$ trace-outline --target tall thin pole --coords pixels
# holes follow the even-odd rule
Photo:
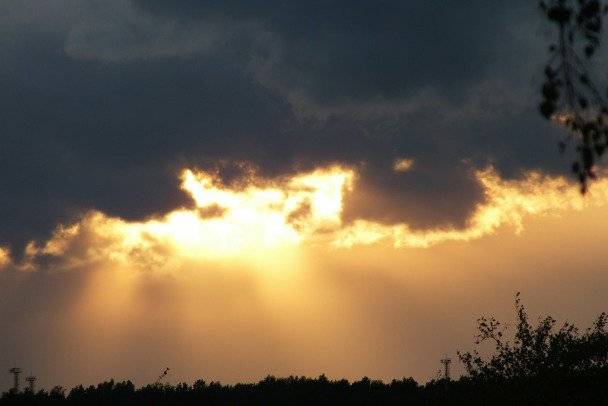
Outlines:
[[[14,390],[17,392],[19,392],[19,375],[22,371],[21,369],[17,367],[14,367],[9,370],[9,373],[12,373],[14,376]]]
[[[446,357],[447,358],[442,359],[441,362],[444,366],[444,378],[447,380],[451,379],[450,378],[450,369],[451,359]]]

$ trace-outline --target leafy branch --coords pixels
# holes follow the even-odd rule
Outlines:
[[[577,177],[580,184],[582,193],[587,193],[589,180],[596,179],[595,163],[605,152],[608,146],[608,105],[604,97],[592,80],[587,68],[589,61],[600,47],[603,17],[608,11],[608,5],[603,5],[601,0],[540,0],[539,5],[547,20],[557,27],[557,41],[549,45],[550,57],[544,69],[545,78],[542,87],[542,101],[539,106],[541,115],[547,119],[556,121],[561,124],[568,130],[569,136],[559,144],[562,151],[566,149],[566,143],[570,140],[575,140],[578,157],[572,164],[572,170]]]

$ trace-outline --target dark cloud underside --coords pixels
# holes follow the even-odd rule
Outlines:
[[[519,169],[542,166],[551,171],[563,163],[547,144],[553,136],[536,117],[533,80],[543,42],[534,36],[535,17],[532,5],[499,2],[337,1],[248,2],[148,1],[88,3],[75,0],[66,5],[50,4],[34,8],[32,1],[8,1],[3,7],[0,69],[0,194],[0,244],[11,244],[18,253],[30,239],[46,238],[58,222],[70,221],[88,208],[130,220],[142,219],[193,203],[179,188],[179,171],[186,167],[211,168],[220,160],[248,161],[259,167],[262,175],[272,177],[336,162],[360,169],[359,188],[345,200],[345,219],[367,218],[389,223],[406,222],[414,227],[461,226],[483,196],[470,171],[492,162],[505,174],[517,174]],[[392,166],[396,158],[414,159],[412,171],[395,173]]]

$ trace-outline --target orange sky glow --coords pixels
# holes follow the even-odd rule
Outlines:
[[[153,382],[166,366],[172,367],[167,381],[219,380],[225,383],[259,380],[269,374],[356,379],[366,376],[384,380],[412,376],[421,383],[434,378],[446,353],[454,359],[454,373],[463,373],[456,360],[456,350],[472,350],[476,318],[486,313],[508,321],[513,319],[515,292],[522,290],[522,300],[533,316],[551,314],[559,320],[587,324],[608,305],[603,287],[608,286],[601,246],[608,238],[608,180],[595,181],[588,196],[580,196],[577,185],[563,178],[552,178],[536,172],[524,173],[520,180],[505,180],[491,167],[474,173],[486,196],[462,228],[413,230],[406,224],[390,225],[361,220],[342,223],[342,195],[357,191],[357,171],[352,168],[334,166],[279,179],[250,178],[231,189],[220,184],[213,174],[188,169],[182,172],[182,185],[197,203],[194,209],[183,209],[143,222],[128,222],[97,211],[86,212],[77,223],[58,226],[52,238],[42,244],[30,243],[23,262],[12,263],[8,249],[0,250],[0,280],[6,294],[0,300],[2,310],[21,304],[24,312],[36,314],[15,336],[25,337],[28,353],[14,354],[27,369],[44,363],[44,370],[35,370],[43,386],[93,384],[105,379],[133,379],[137,386]],[[31,288],[41,294],[45,308],[30,309],[19,299]],[[57,284],[64,295],[58,300],[42,290],[48,284]],[[62,370],[68,364],[80,370]]]

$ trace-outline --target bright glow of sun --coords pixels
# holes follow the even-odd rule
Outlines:
[[[170,213],[163,217],[143,222],[127,222],[117,218],[111,218],[98,211],[91,211],[78,223],[71,226],[59,226],[55,231],[53,237],[42,246],[30,243],[26,250],[26,259],[20,268],[32,270],[37,268],[37,258],[47,255],[64,258],[54,265],[63,268],[75,268],[86,262],[108,260],[162,273],[171,272],[179,267],[180,262],[189,258],[209,258],[246,253],[253,255],[272,247],[298,244],[304,239],[320,231],[337,228],[341,225],[342,197],[345,188],[351,188],[354,175],[353,171],[336,166],[273,181],[259,179],[236,191],[220,184],[213,174],[200,171],[184,170],[182,187],[190,193],[196,202],[197,208],[193,210],[182,209]]]
[[[168,217],[168,224],[172,224],[172,234],[182,245],[191,242],[195,245],[200,245],[201,238],[205,238],[205,247],[215,242],[217,250],[232,251],[261,246],[274,246],[282,244],[297,244],[307,235],[325,227],[334,227],[340,224],[343,188],[349,188],[352,182],[353,172],[339,167],[334,167],[300,175],[287,180],[281,180],[263,188],[251,184],[240,191],[217,187],[212,175],[204,172],[195,173],[187,169],[183,175],[183,188],[192,194],[199,208],[204,209],[215,205],[222,209],[217,217],[203,219],[194,217],[193,213],[188,213],[189,219],[181,221],[177,218],[182,214],[174,213]]]

